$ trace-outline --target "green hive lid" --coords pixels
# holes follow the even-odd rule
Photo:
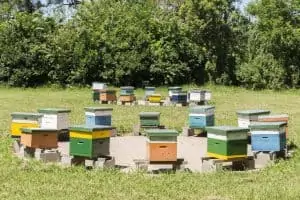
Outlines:
[[[214,126],[212,127],[206,127],[206,131],[210,133],[214,133],[225,134],[235,132],[249,132],[250,130],[251,129],[238,127],[232,126]]]
[[[147,129],[149,130],[145,130],[145,131],[148,137],[149,136],[178,136],[179,134],[176,130],[164,129]]]
[[[42,108],[37,110],[39,111],[37,112],[42,113],[51,114],[64,113],[68,113],[72,111],[70,109],[58,108]]]
[[[11,116],[15,118],[16,117],[28,117],[35,118],[39,118],[43,116],[43,114],[39,113],[34,113],[20,112],[14,112],[10,114],[12,115]]]
[[[181,90],[182,88],[183,87],[175,86],[173,87],[169,87],[168,90]]]
[[[268,110],[242,110],[235,112],[239,115],[249,116],[252,115],[265,115],[270,113],[270,111]]]
[[[215,109],[215,106],[206,105],[204,106],[194,106],[189,108],[189,111],[192,112],[199,112],[203,113],[209,111],[207,110]]]
[[[285,122],[254,122],[250,124],[249,127],[251,130],[254,129],[278,129],[282,127],[287,125],[287,123]]]
[[[45,133],[43,132],[52,133],[50,132],[55,133],[56,133],[59,131],[56,129],[40,128],[21,128],[22,133],[32,133],[30,134],[37,133]]]
[[[272,114],[268,115],[262,115],[258,117],[258,119],[262,119],[277,118],[288,118],[288,114]]]
[[[110,107],[85,107],[84,110],[89,112],[104,111],[111,111],[114,109]]]
[[[72,131],[89,132],[92,132],[100,130],[110,130],[115,128],[116,127],[108,126],[103,126],[105,125],[101,126],[100,125],[96,126],[93,126],[79,125],[76,125],[69,127],[69,130]]]
[[[146,90],[154,90],[156,88],[154,87],[145,87]]]
[[[122,90],[134,90],[134,87],[130,86],[124,86],[119,88]]]
[[[140,111],[139,116],[144,117],[156,117],[160,115],[160,112],[141,112]]]

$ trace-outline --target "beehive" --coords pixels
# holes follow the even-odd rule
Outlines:
[[[140,114],[139,112],[140,122],[140,126],[143,127],[158,127],[160,124],[160,112],[141,112]]]
[[[151,94],[148,98],[149,102],[152,103],[160,103],[162,99],[162,96],[159,94]]]
[[[177,86],[173,87],[169,87],[168,89],[168,93],[171,100],[172,97],[174,92],[176,92],[177,93],[182,91],[182,88]]]
[[[90,158],[96,158],[101,156],[105,156],[110,154],[110,138],[113,127],[109,126],[99,126],[89,127],[82,125],[84,126],[74,126],[70,127],[70,155],[74,156],[78,156]]]
[[[249,125],[249,126],[251,133],[251,139],[252,151],[283,151],[286,145],[286,138],[285,134],[286,122],[254,122]]]
[[[200,102],[207,101],[211,100],[211,92],[206,90],[190,90],[188,93],[188,102],[196,102],[196,103]]]
[[[69,127],[69,114],[71,111],[70,109],[54,108],[40,108],[42,109],[38,109],[38,112],[42,114],[43,114],[43,116],[41,122],[41,126],[42,128],[55,129],[61,130],[70,128]]]
[[[190,107],[189,112],[189,127],[192,128],[204,128],[210,126],[214,126],[215,117],[214,115],[215,107],[213,106],[193,106],[195,107]]]
[[[261,122],[285,122],[287,123],[285,131],[286,135],[286,139],[288,135],[288,118],[289,118],[287,114],[271,114],[269,115],[263,115],[258,117],[258,121]]]
[[[153,95],[155,92],[155,87],[145,87],[145,99],[148,100],[149,96]]]
[[[27,147],[36,148],[46,149],[57,148],[58,144],[57,135],[58,135],[58,131],[57,129],[37,128],[22,128],[21,131],[22,131],[21,138],[21,144],[22,144]]]
[[[171,102],[176,103],[187,103],[187,93],[186,91],[183,91],[179,92],[173,92],[171,98]]]
[[[100,90],[100,101],[116,101],[117,99],[116,94],[116,90],[106,89],[102,89],[104,90]]]
[[[100,99],[100,91],[98,90],[93,90],[92,95],[93,101],[96,102],[94,101],[99,101]]]
[[[208,134],[207,135],[207,152],[208,156],[214,157],[220,159],[227,160],[233,158],[240,158],[247,157],[247,145],[248,141],[247,138],[247,134],[250,130],[248,128],[244,128],[228,126],[215,126],[213,127],[207,127],[206,129]]]
[[[112,120],[112,114],[113,108],[105,107],[86,107],[85,110],[85,116],[86,126],[95,126],[102,125],[111,126]]]
[[[127,87],[121,87],[119,100],[122,102],[131,102],[135,101],[134,91],[134,87],[130,86],[125,86]]]
[[[148,160],[151,161],[176,161],[177,159],[177,139],[178,133],[176,130],[162,129],[148,129],[150,130],[146,130],[147,138],[148,136],[147,145],[147,152]]]
[[[11,128],[11,136],[14,137],[20,137],[21,135],[21,128],[29,128],[40,127],[41,120],[43,115],[38,113],[31,113],[19,112],[15,112],[11,114],[12,119]]]
[[[97,82],[93,82],[92,85],[92,89],[95,90],[102,90],[107,88],[107,84],[105,83]]]
[[[238,125],[239,127],[248,128],[249,124],[254,121],[258,121],[258,117],[261,115],[269,115],[270,113],[270,111],[268,110],[240,110],[242,111],[237,111],[238,121]]]

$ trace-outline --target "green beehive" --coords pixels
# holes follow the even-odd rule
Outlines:
[[[209,156],[221,159],[226,160],[233,158],[239,158],[246,157],[247,155],[247,146],[248,142],[247,137],[249,130],[248,128],[235,127],[231,126],[216,126],[212,127],[207,127],[207,152],[208,156]]]
[[[156,127],[160,126],[160,112],[141,112],[140,114],[139,112],[140,122],[140,127]]]

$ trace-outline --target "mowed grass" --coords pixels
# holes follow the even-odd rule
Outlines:
[[[141,173],[124,174],[115,170],[97,170],[87,171],[80,167],[64,168],[54,165],[46,165],[33,160],[26,163],[11,155],[11,140],[8,136],[10,123],[10,113],[15,111],[34,112],[39,108],[46,107],[59,107],[71,109],[71,124],[84,124],[84,106],[96,106],[91,99],[91,90],[86,88],[81,89],[77,88],[64,90],[52,88],[26,89],[12,89],[1,87],[0,92],[0,130],[2,134],[0,140],[0,199],[182,199],[186,200],[197,199],[300,199],[300,157],[297,149],[294,159],[287,161],[282,161],[277,164],[258,172],[222,172],[206,174],[194,173],[163,174],[159,176],[152,176]],[[235,111],[241,109],[269,109],[274,113],[286,113],[290,115],[289,128],[289,140],[300,146],[300,133],[300,90],[290,90],[278,92],[268,91],[249,91],[241,88],[208,86],[213,94],[211,103],[216,106],[216,125],[237,125],[237,119]],[[179,130],[187,124],[187,108],[168,107],[122,106],[111,106],[114,108],[113,115],[113,125],[117,127],[120,134],[125,134],[131,131],[133,126],[138,123],[138,113],[142,111],[161,111],[161,122],[168,127]],[[165,87],[157,90],[164,95],[168,95]],[[139,89],[137,93],[140,99],[143,95],[143,91]],[[190,86],[185,86],[186,90]]]

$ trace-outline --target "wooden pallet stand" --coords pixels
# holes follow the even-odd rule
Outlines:
[[[136,169],[139,170],[148,171],[149,166],[152,165],[172,165],[172,169],[173,171],[184,170],[187,162],[182,158],[179,158],[175,161],[151,161],[144,159],[134,159],[133,161],[135,164]]]
[[[254,157],[252,156],[246,156],[248,157],[235,158],[231,158],[226,160],[220,159],[213,157],[203,157],[201,158],[202,162],[202,172],[208,172],[224,170],[223,169],[224,166],[225,168],[225,164],[231,163],[232,169],[233,170],[239,170],[254,169],[255,164]]]

